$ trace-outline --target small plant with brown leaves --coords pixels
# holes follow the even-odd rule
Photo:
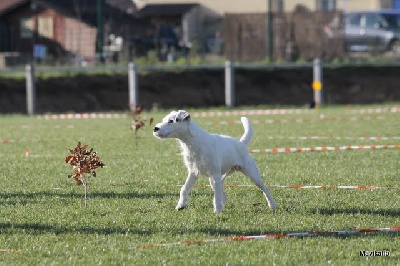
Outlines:
[[[96,168],[102,168],[106,165],[102,162],[96,152],[93,151],[93,149],[87,150],[88,145],[81,145],[81,142],[78,142],[77,146],[73,150],[69,148],[69,152],[73,155],[70,155],[65,158],[65,162],[69,164],[73,167],[73,173],[67,176],[70,178],[74,178],[78,185],[83,185],[84,189],[85,207],[87,207],[88,195],[88,178],[92,177],[96,177]]]
[[[147,119],[142,118],[141,115],[142,110],[140,105],[136,105],[135,108],[134,112],[132,113],[133,117],[131,125],[131,129],[135,131],[135,136],[137,135],[137,131],[141,128],[145,126],[146,120]],[[151,125],[153,121],[153,118],[150,118],[149,123],[149,125]]]

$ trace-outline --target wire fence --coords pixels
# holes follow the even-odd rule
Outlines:
[[[272,14],[272,31],[269,37],[267,33],[268,24],[265,14],[227,14],[224,21],[226,46],[226,55],[230,60],[249,61],[259,60],[267,56],[268,44],[272,44],[272,58],[276,60],[296,61],[297,59],[311,60],[315,58],[322,58],[326,60],[330,60],[334,58],[344,58],[346,53],[345,51],[343,34],[331,35],[326,34],[324,29],[334,18],[338,20],[338,26],[336,30],[342,33],[344,29],[343,16],[342,12],[319,12],[300,11],[291,13],[278,13]],[[272,42],[268,40],[272,37]]]

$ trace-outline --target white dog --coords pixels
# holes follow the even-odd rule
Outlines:
[[[183,110],[173,111],[164,118],[161,123],[157,124],[152,132],[154,136],[161,139],[168,138],[175,138],[179,141],[186,166],[188,170],[188,174],[187,179],[180,192],[180,199],[175,209],[181,210],[187,206],[188,195],[195,183],[200,173],[209,177],[211,187],[214,191],[214,213],[221,213],[226,202],[226,195],[223,189],[223,181],[229,174],[236,170],[240,171],[249,177],[263,192],[271,209],[277,208],[277,204],[271,195],[269,190],[262,180],[259,171],[255,162],[248,152],[247,145],[251,140],[253,133],[252,127],[248,119],[244,117],[241,118],[245,132],[239,141],[231,137],[222,135],[210,134],[201,128],[201,127],[191,120],[189,113]]]

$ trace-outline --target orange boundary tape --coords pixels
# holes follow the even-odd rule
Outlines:
[[[56,114],[42,115],[37,117],[40,119],[48,120],[52,120],[77,119],[111,119],[128,118],[127,114],[109,113],[73,113],[69,114]]]
[[[389,149],[398,149],[400,148],[400,144],[396,144],[394,145],[354,145],[338,146],[334,147],[330,146],[312,147],[305,147],[291,148],[287,147],[279,148],[272,148],[254,149],[250,149],[249,152],[252,153],[291,153],[300,152],[323,151],[332,151],[355,150],[366,150]]]
[[[216,239],[194,240],[160,244],[152,244],[142,245],[136,246],[136,249],[143,249],[159,247],[184,246],[209,243],[224,242],[242,241],[259,240],[274,239],[283,238],[306,237],[328,236],[347,235],[351,235],[382,232],[393,232],[400,231],[400,226],[391,226],[393,227],[381,228],[370,228],[350,230],[319,231],[301,232],[277,233],[270,233],[261,235],[247,236],[236,236]]]

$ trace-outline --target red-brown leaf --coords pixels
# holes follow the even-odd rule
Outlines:
[[[65,159],[66,164],[67,163],[70,163],[73,158],[73,156],[67,156]]]
[[[140,115],[141,113],[141,106],[140,105],[136,105],[135,110],[135,115]]]

